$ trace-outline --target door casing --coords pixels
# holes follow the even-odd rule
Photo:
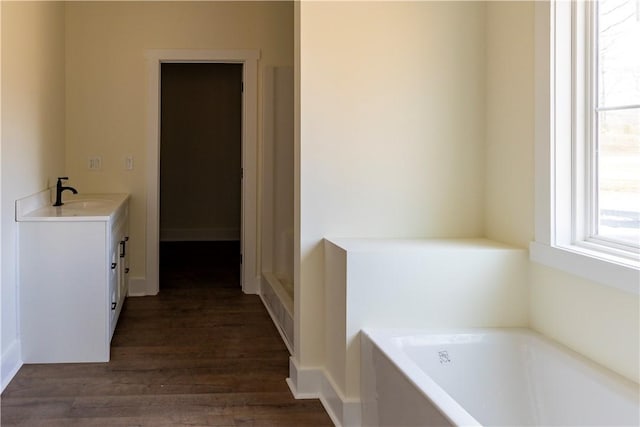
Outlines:
[[[257,64],[260,54],[260,50],[193,50],[183,49],[175,50],[154,49],[145,51],[147,65],[148,86],[147,97],[147,203],[146,226],[146,276],[143,289],[135,289],[134,295],[156,295],[159,290],[159,220],[160,208],[159,204],[160,176],[160,76],[162,63],[239,63],[243,65],[242,122],[241,162],[243,173],[241,188],[241,251],[242,255],[241,276],[241,284],[243,292],[256,295],[259,291],[259,273],[257,251],[258,210],[257,205],[257,161],[258,157],[257,148]]]

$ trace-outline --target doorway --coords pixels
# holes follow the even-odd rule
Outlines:
[[[194,252],[214,256],[221,250],[232,265],[228,266],[239,275],[234,282],[239,283],[240,266],[241,190],[242,98],[242,64],[232,63],[162,63],[161,68],[160,113],[160,258],[163,262],[170,262],[179,255]],[[206,263],[206,259],[194,255],[193,260],[200,259]]]
[[[259,293],[259,269],[257,257],[257,226],[258,222],[257,195],[257,62],[260,56],[259,50],[160,50],[152,49],[146,51],[148,84],[147,97],[148,110],[147,123],[147,204],[146,227],[146,277],[129,288],[130,295],[156,295],[159,290],[160,197],[160,81],[161,65],[167,63],[211,63],[242,64],[243,75],[242,110],[242,149],[241,162],[243,171],[241,192],[242,204],[241,211],[240,244],[242,256],[241,277],[241,286],[244,293]]]

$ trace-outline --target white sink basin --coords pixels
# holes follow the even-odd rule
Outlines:
[[[72,195],[65,195],[62,206],[52,206],[49,202],[38,208],[21,213],[19,208],[18,221],[93,221],[108,220],[116,211],[128,198],[128,194],[117,194],[94,194]]]
[[[62,208],[83,209],[89,209],[87,210],[95,209],[99,209],[107,207],[114,204],[113,200],[97,199],[81,199],[79,200],[75,200],[64,202]]]

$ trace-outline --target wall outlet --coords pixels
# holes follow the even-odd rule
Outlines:
[[[125,170],[130,171],[134,169],[134,161],[133,156],[129,155],[125,157]]]
[[[88,169],[91,170],[101,170],[102,166],[102,160],[101,156],[90,156],[88,159]]]

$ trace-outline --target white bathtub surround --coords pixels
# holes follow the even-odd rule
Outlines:
[[[323,400],[327,409],[338,425],[360,425],[359,405],[360,395],[360,350],[359,331],[365,327],[522,327],[527,325],[527,271],[528,261],[526,251],[483,239],[328,239],[324,244],[325,270],[325,346],[326,364],[311,375],[300,375],[300,368],[295,373],[293,364],[290,380],[294,390],[307,390]],[[305,378],[305,385],[296,383],[296,378]],[[308,378],[316,378],[317,384],[309,385]]]
[[[362,387],[363,425],[373,426],[420,425],[452,425],[637,426],[640,422],[640,410],[638,385],[594,363],[572,351],[528,329],[490,329],[432,330],[365,329],[362,335]]]

